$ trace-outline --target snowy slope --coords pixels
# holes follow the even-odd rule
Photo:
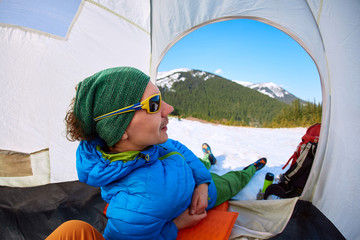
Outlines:
[[[170,138],[177,140],[184,144],[199,157],[203,156],[201,145],[204,141],[211,146],[213,153],[217,159],[217,164],[211,167],[210,171],[221,174],[234,170],[240,170],[262,157],[266,157],[269,163],[263,169],[256,173],[251,182],[234,198],[244,200],[254,200],[259,190],[263,185],[265,176],[267,172],[272,172],[275,176],[286,171],[281,169],[293,153],[306,131],[306,128],[291,128],[273,129],[255,128],[226,126],[200,122],[183,119],[179,121],[177,118],[170,118],[168,129],[168,134]]]
[[[165,72],[159,72],[157,75],[156,85],[162,87],[166,87],[171,90],[173,83],[186,80],[186,78],[182,76],[182,73],[190,73],[194,77],[203,77],[204,81],[210,78],[216,76],[212,74],[204,71],[194,70],[185,68],[181,68],[179,69],[175,69],[171,71]]]
[[[267,95],[273,98],[284,98],[285,95],[289,95],[289,93],[285,90],[279,86],[274,83],[270,82],[266,83],[264,83],[254,84],[248,87],[252,88],[250,89],[255,89],[262,93]]]
[[[253,83],[242,81],[238,81],[234,80],[234,82],[235,82],[249,88],[256,90],[261,93],[273,98],[277,99],[281,101],[289,104],[296,99],[298,98],[273,82],[259,83]],[[301,103],[302,102],[304,101],[300,99]]]
[[[234,79],[234,83],[235,82],[249,88],[254,89],[270,97],[275,98],[283,98],[287,95],[291,95],[286,90],[276,84],[272,82],[262,83],[258,83],[254,84],[249,82],[241,81],[235,81]]]
[[[157,75],[157,79],[161,79],[167,77],[168,77],[173,74],[175,73],[182,72],[187,72],[191,71],[191,69],[185,68],[178,68],[180,69],[175,69],[170,71],[162,72],[158,72]]]

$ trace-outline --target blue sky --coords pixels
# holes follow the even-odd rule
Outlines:
[[[65,37],[69,27],[74,17],[81,2],[81,0],[53,0],[49,1],[39,0],[0,0],[0,22],[36,29],[45,32],[63,37]]]
[[[239,19],[210,24],[194,31],[186,36],[178,42],[167,52],[159,66],[158,70],[159,72],[172,70],[178,68],[186,68],[202,70],[214,73],[226,78],[233,80],[245,81],[255,83],[270,82],[274,82],[301,99],[306,100],[321,102],[321,88],[319,74],[313,61],[304,49],[294,40],[286,34],[279,30],[271,26],[254,20],[243,19]]]

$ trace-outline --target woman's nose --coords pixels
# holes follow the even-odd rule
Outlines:
[[[164,101],[162,101],[162,109],[161,114],[162,112],[162,117],[167,117],[172,111],[173,113],[174,108],[170,105],[168,104]]]

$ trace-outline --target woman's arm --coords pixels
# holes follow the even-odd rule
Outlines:
[[[178,152],[182,154],[186,161],[189,166],[192,170],[196,185],[193,193],[191,205],[189,210],[191,215],[196,214],[202,214],[208,206],[208,186],[211,181],[211,176],[209,171],[193,152],[184,145],[177,141],[169,139],[169,141],[178,151]]]
[[[191,215],[196,214],[196,215],[201,214],[205,211],[208,206],[208,183],[205,183],[198,185],[194,190],[190,207],[190,213]]]
[[[207,216],[207,212],[205,210],[203,213],[199,214],[190,214],[190,210],[188,207],[183,213],[173,220],[174,223],[178,229],[179,230],[194,226]]]
[[[197,186],[204,183],[210,183],[211,181],[211,177],[210,173],[196,155],[184,145],[177,141],[175,141],[171,139],[167,140],[170,142],[185,159],[187,163],[192,170],[195,181],[196,186]]]

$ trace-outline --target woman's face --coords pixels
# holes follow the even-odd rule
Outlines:
[[[139,110],[135,112],[134,116],[131,121],[126,130],[127,140],[134,148],[130,150],[142,150],[149,146],[166,142],[168,138],[167,131],[168,115],[174,110],[172,106],[163,101],[162,100],[160,110],[156,113],[151,114],[144,110]],[[141,101],[154,94],[159,93],[159,90],[150,80],[141,99]]]

